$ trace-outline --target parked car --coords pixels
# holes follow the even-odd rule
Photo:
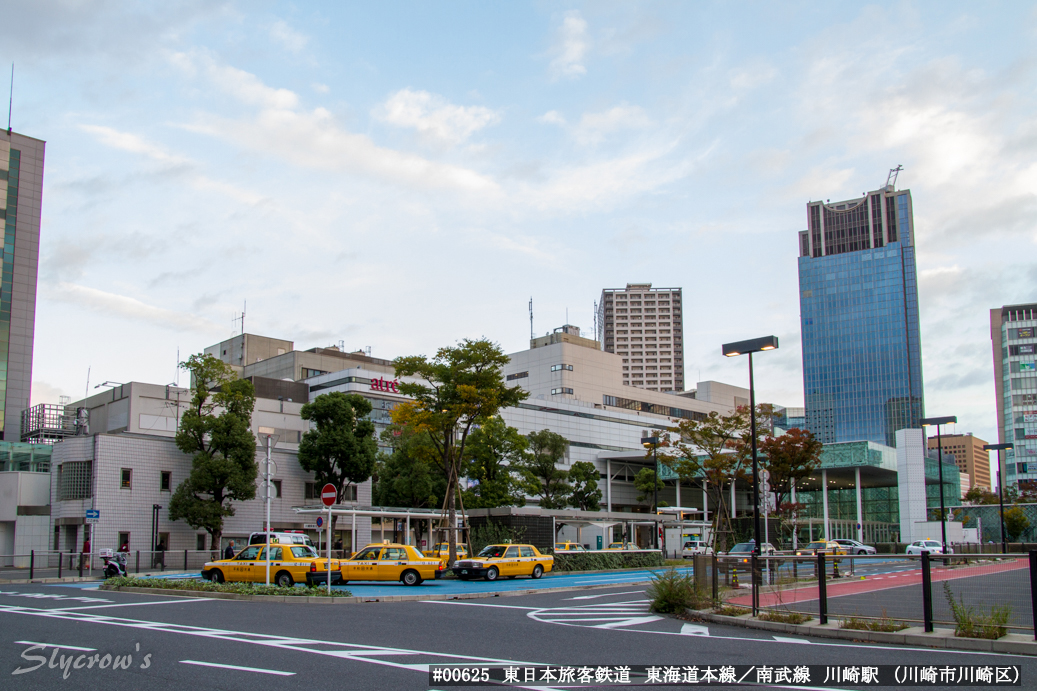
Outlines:
[[[718,556],[721,561],[748,563],[751,555],[755,548],[755,542],[743,542],[735,545],[726,553],[721,552]],[[760,553],[763,556],[775,556],[777,551],[771,543],[762,543]]]
[[[273,531],[269,532],[271,544],[300,544],[315,547],[310,537],[305,533],[301,531]],[[261,544],[265,544],[267,540],[267,532],[252,532],[249,538],[249,545]]]
[[[555,543],[554,551],[557,553],[562,552],[587,552],[588,550],[583,544],[571,542],[561,542],[559,543]]]
[[[486,546],[476,557],[457,561],[452,570],[461,580],[469,580],[475,578],[483,578],[488,581],[495,581],[501,576],[512,578],[521,575],[528,575],[537,580],[545,573],[553,570],[554,556],[541,554],[535,546],[527,544],[499,544]]]
[[[606,551],[620,551],[624,550],[637,549],[637,547],[631,543],[618,541],[616,542],[611,542],[606,549]]]
[[[270,581],[281,587],[289,587],[297,583],[305,583],[310,586],[328,583],[327,560],[321,558],[311,546],[301,544],[278,543],[270,545]],[[267,574],[267,558],[264,544],[252,544],[238,552],[233,558],[207,562],[201,571],[201,578],[217,583],[226,581],[237,582],[264,582]],[[331,560],[331,576],[333,586],[342,580],[341,561]]]
[[[387,542],[369,544],[351,558],[341,562],[341,582],[356,581],[398,581],[408,586],[420,585],[425,579],[439,579],[444,569],[440,560],[435,556],[426,556],[413,546]]]
[[[817,540],[811,542],[806,546],[796,550],[796,556],[815,556],[819,554],[824,554],[828,556],[840,555],[844,555],[848,553],[848,548],[843,545],[838,541]]]
[[[864,544],[856,540],[850,539],[837,539],[833,541],[836,542],[843,546],[849,554],[858,555],[872,555],[877,554],[877,549],[872,546]]]
[[[920,554],[924,551],[934,554],[944,554],[941,543],[935,540],[927,539],[916,541],[908,545],[905,550],[905,554]],[[953,549],[948,546],[945,554],[954,554]]]
[[[686,559],[692,558],[696,555],[708,555],[713,553],[712,547],[706,542],[697,539],[685,540],[681,553],[683,558]]]

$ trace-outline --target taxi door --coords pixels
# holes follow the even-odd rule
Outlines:
[[[405,549],[396,547],[388,547],[383,549],[376,570],[378,580],[394,581],[399,580],[401,574],[406,567],[407,553]]]
[[[248,581],[252,580],[252,570],[261,551],[261,546],[257,545],[252,545],[241,551],[234,559],[228,569],[228,573],[224,575],[227,580],[240,581]]]
[[[521,567],[522,567],[519,548],[518,546],[509,546],[501,560],[499,568],[501,575],[510,576],[515,576],[522,573]]]
[[[373,580],[377,578],[377,570],[378,558],[381,551],[381,547],[370,547],[362,550],[350,560],[342,562],[343,580]]]

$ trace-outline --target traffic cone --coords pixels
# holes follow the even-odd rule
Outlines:
[[[839,572],[839,566],[838,568],[839,560],[833,560],[833,573],[832,578],[840,578],[841,576]]]
[[[731,587],[736,589],[740,587],[738,579],[738,575],[737,568],[733,568],[733,572],[732,576]]]

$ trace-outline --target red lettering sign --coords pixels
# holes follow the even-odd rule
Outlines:
[[[399,393],[398,384],[398,380],[387,380],[384,378],[380,377],[371,380],[370,386],[372,390],[395,393]]]

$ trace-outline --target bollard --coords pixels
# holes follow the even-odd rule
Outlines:
[[[718,581],[719,575],[718,560],[715,554],[712,557],[712,596],[714,603],[718,602]]]
[[[34,577],[34,550],[30,550],[30,563],[29,580],[31,581]]]
[[[62,571],[63,553],[59,552],[58,576],[58,579],[61,579],[62,575]]]
[[[753,552],[750,557],[751,583],[752,616],[757,616],[759,611],[759,563],[757,554]]]
[[[924,631],[930,633],[934,632],[932,605],[932,590],[930,566],[930,558],[929,551],[921,551],[922,577],[923,599],[923,609]]]
[[[140,550],[136,550],[135,567],[135,572],[139,574],[140,570]]]
[[[817,555],[818,586],[819,602],[819,619],[821,624],[824,625],[828,623],[826,580],[826,573],[825,554],[822,552]]]
[[[1031,616],[1034,622],[1034,632],[1035,640],[1037,640],[1037,551],[1029,551],[1029,558],[1030,583],[1031,597]]]
[[[83,575],[83,564],[84,556],[82,552],[80,552],[80,558],[79,560],[78,575],[81,579]]]
[[[186,571],[188,567],[188,551],[186,548],[184,551],[184,570]]]

